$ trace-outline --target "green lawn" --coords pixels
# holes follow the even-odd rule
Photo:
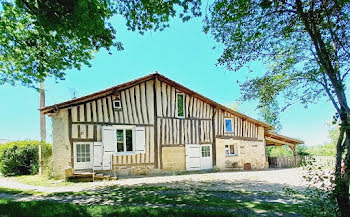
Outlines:
[[[10,188],[6,188],[0,187],[0,193],[10,194],[14,194],[29,195],[42,195],[45,193],[41,192],[28,190],[23,190]]]
[[[306,208],[300,199],[295,200],[286,194],[267,192],[229,191],[222,191],[208,190],[191,187],[174,187],[150,185],[140,185],[136,186],[107,186],[88,191],[80,192],[72,192],[45,194],[41,192],[28,191],[24,191],[13,189],[0,188],[0,193],[15,194],[40,195],[50,200],[50,198],[61,198],[58,202],[39,201],[23,202],[17,202],[6,200],[0,200],[0,216],[92,216],[238,216],[255,215],[263,213],[267,215],[301,215],[305,214]],[[89,200],[89,205],[79,205],[70,203],[79,201],[84,202]],[[107,206],[100,206],[100,204],[112,204]]]
[[[35,175],[22,175],[24,176],[9,177],[7,178],[11,180],[12,179],[18,182],[25,184],[27,184],[39,186],[54,187],[71,186],[75,185],[78,183],[68,182],[67,182],[63,180],[59,180],[49,179],[45,176]]]
[[[305,208],[302,203],[298,203],[290,199],[289,195],[283,195],[279,194],[262,192],[222,191],[218,191],[191,189],[172,188],[163,186],[138,186],[126,187],[116,186],[104,187],[96,190],[84,192],[78,192],[56,193],[50,195],[70,197],[73,196],[85,197],[97,201],[110,203],[123,206],[136,206],[144,204],[152,205],[160,207],[182,207],[191,208],[199,210],[229,210],[247,214],[256,214],[257,211],[261,212],[287,214],[302,214]],[[276,199],[284,199],[292,201],[288,203],[276,202]]]
[[[221,216],[223,217],[228,216],[240,216],[224,212],[203,211],[190,209],[166,208],[153,208],[137,206],[128,207],[126,206],[116,206],[80,205],[64,203],[58,203],[42,201],[20,202],[12,202],[14,201],[0,199],[0,216],[12,216],[35,217],[39,217],[43,216],[48,217],[54,216],[75,217],[87,217],[92,216],[96,217],[121,216],[125,217],[130,216],[137,216],[141,217],[146,216],[165,216],[169,217],[176,216],[180,217],[185,216],[196,216],[200,217]]]

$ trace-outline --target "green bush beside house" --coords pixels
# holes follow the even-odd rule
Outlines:
[[[24,141],[16,141],[7,143],[0,146],[0,171],[2,175],[6,176],[29,175],[37,174],[39,169],[39,163],[38,159],[39,147],[40,142],[32,140],[26,140]],[[48,143],[41,143],[42,163],[42,173],[50,177],[52,172],[51,166],[52,168],[52,145]]]

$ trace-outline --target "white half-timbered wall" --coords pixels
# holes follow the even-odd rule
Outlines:
[[[256,124],[236,116],[226,111],[224,111],[220,109],[215,114],[214,121],[215,119],[215,131],[217,136],[228,136],[243,137],[257,139],[258,137],[258,127]],[[234,132],[230,133],[225,132],[225,122],[224,122],[226,118],[228,118],[232,120],[232,127],[233,131]]]
[[[86,141],[92,141],[101,142],[101,128],[105,125],[128,125],[143,126],[145,129],[145,153],[132,154],[128,155],[118,155],[114,156],[113,161],[114,165],[125,165],[154,164],[156,167],[161,166],[162,156],[162,147],[171,146],[183,146],[186,144],[213,144],[216,137],[225,136],[244,137],[258,139],[258,126],[253,123],[236,116],[222,109],[215,108],[211,105],[164,82],[157,79],[143,82],[104,97],[71,107],[69,110],[70,114],[70,136],[71,142]],[[184,93],[184,107],[185,117],[177,117],[177,110],[176,93]],[[225,133],[225,118],[232,118],[232,123],[233,133]],[[121,100],[122,109],[114,109],[112,104],[113,100]]]
[[[258,125],[243,119],[221,109],[214,109],[214,107],[199,99],[183,92],[163,82],[156,80],[157,101],[157,111],[158,143],[163,146],[181,144],[198,144],[213,143],[213,124],[212,120],[214,117],[215,136],[232,136],[239,137],[258,138]],[[185,109],[185,118],[176,118],[176,93],[184,93]],[[225,118],[228,118],[232,119],[232,123],[233,133],[225,133],[224,126],[225,128]]]
[[[158,80],[156,81],[157,113],[157,127],[158,143],[162,146],[176,145],[193,144],[209,143],[213,142],[212,127],[213,107],[206,103],[167,84],[167,83]],[[185,117],[181,118],[177,117],[177,108],[176,93],[180,93],[184,94],[184,109]]]
[[[102,142],[101,129],[103,125],[132,125],[145,127],[145,153],[132,154],[128,155],[115,155],[113,161],[114,165],[147,164],[154,164],[154,86],[154,81],[150,80],[120,91],[115,94],[72,107],[71,108],[71,134],[72,142],[77,141],[86,141],[88,140]],[[122,108],[120,109],[114,109],[112,104],[113,100],[121,100]]]

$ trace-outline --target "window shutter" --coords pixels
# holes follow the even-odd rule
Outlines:
[[[103,147],[101,142],[94,142],[93,145],[93,152],[94,158],[93,156],[94,161],[93,162],[93,166],[95,170],[102,170],[102,163],[103,151]]]
[[[102,165],[103,170],[111,170],[112,168],[112,158],[113,154],[111,153],[104,153],[103,158],[103,167]]]
[[[102,141],[104,149],[104,152],[114,152],[116,149],[116,135],[115,130],[113,126],[103,126],[102,129]]]
[[[135,132],[135,152],[140,153],[145,153],[145,127],[136,127]]]

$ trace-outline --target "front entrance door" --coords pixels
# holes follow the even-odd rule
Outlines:
[[[200,164],[201,164],[200,144],[187,144],[186,147],[186,170],[189,171],[200,170],[201,168]]]
[[[201,148],[201,167],[199,167],[203,170],[208,169],[212,169],[212,149],[211,145],[202,145]]]
[[[93,143],[91,142],[76,142],[73,144],[74,150],[74,169],[92,169],[92,168],[93,148],[92,150]]]

